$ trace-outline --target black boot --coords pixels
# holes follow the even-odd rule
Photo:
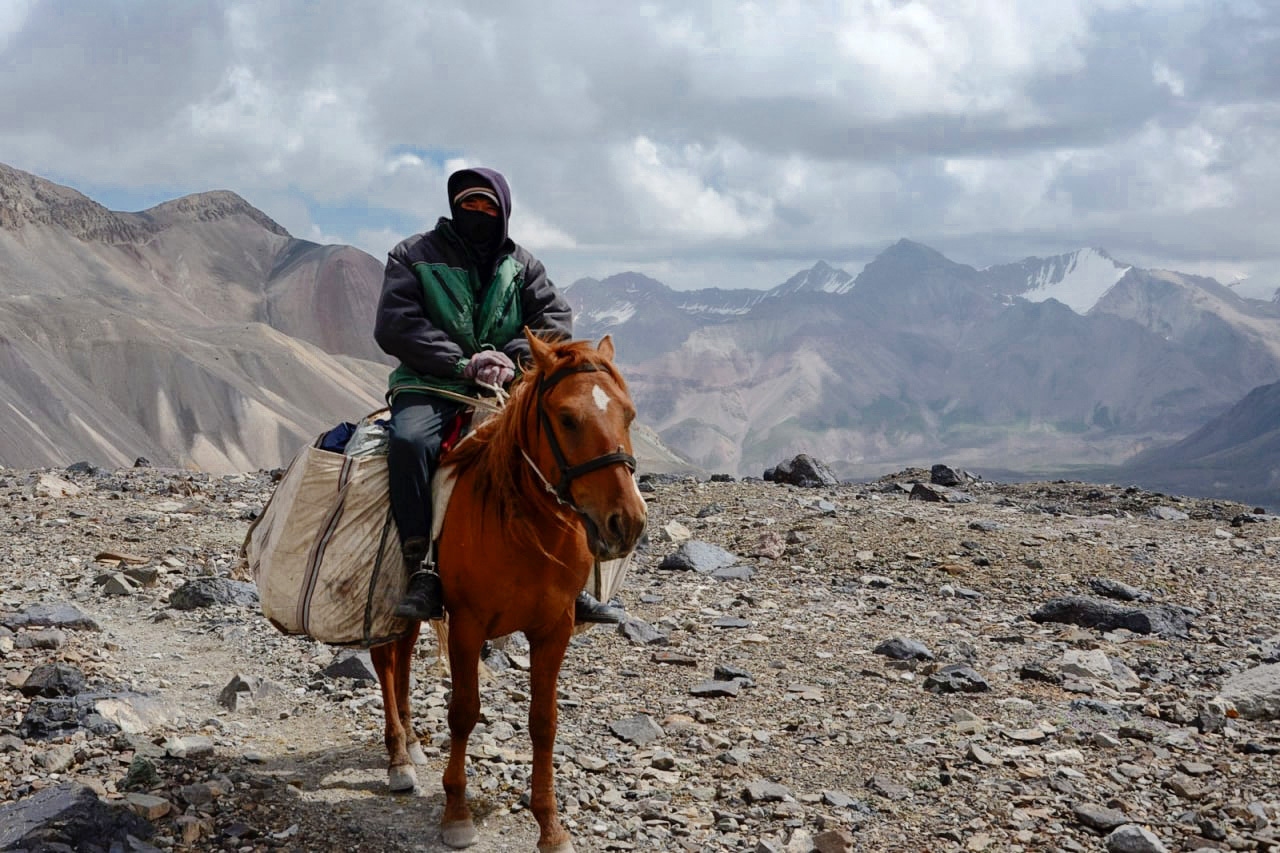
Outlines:
[[[623,622],[626,617],[625,612],[620,608],[607,605],[600,602],[584,590],[578,594],[575,603],[575,623],[616,624]]]
[[[425,621],[431,619],[439,619],[443,617],[443,599],[441,582],[438,574],[430,563],[420,563],[420,568],[410,575],[405,595],[396,607],[395,614],[398,618]]]

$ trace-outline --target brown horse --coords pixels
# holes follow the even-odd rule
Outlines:
[[[437,555],[448,615],[448,652],[453,682],[448,718],[451,735],[450,756],[443,780],[446,801],[442,822],[443,842],[458,849],[475,843],[477,834],[466,798],[465,748],[480,711],[478,665],[483,641],[520,631],[530,640],[531,698],[528,727],[533,747],[531,807],[540,828],[538,851],[564,853],[574,848],[558,817],[553,782],[552,754],[557,722],[556,689],[559,671],[574,624],[574,599],[586,582],[594,561],[618,558],[632,551],[644,528],[647,509],[634,481],[629,427],[636,413],[623,379],[613,364],[614,347],[607,336],[594,348],[589,342],[546,343],[526,332],[532,351],[532,365],[513,389],[510,402],[442,460],[456,471],[456,484],[443,520]],[[413,763],[426,763],[411,724],[408,700],[409,667],[417,630],[410,637],[372,650],[383,694],[392,789],[412,787],[416,779]]]

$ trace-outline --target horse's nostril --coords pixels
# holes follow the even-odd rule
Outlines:
[[[615,542],[619,542],[623,541],[625,537],[624,524],[621,513],[615,512],[610,515],[606,521],[606,529],[611,537]]]

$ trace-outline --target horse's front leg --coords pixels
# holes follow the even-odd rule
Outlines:
[[[531,654],[531,698],[529,718],[529,728],[533,749],[533,768],[531,798],[531,808],[541,829],[537,848],[540,853],[573,853],[573,843],[559,820],[554,784],[553,751],[557,725],[557,685],[559,673],[573,626],[571,612],[566,612],[563,622],[544,634],[530,638]]]
[[[370,654],[380,685],[383,702],[384,722],[384,741],[389,757],[388,780],[390,791],[411,791],[417,784],[416,774],[407,748],[406,731],[399,709],[402,701],[398,693],[399,644],[394,642],[370,648]],[[406,678],[404,700],[407,704],[407,682]]]
[[[449,634],[449,652],[452,681],[452,696],[449,707],[448,720],[451,736],[450,757],[443,779],[446,801],[442,821],[442,838],[445,844],[454,848],[463,848],[474,844],[478,837],[466,797],[466,751],[469,737],[479,717],[480,705],[478,682],[478,666],[483,637],[479,627],[470,620],[456,617],[451,619]]]

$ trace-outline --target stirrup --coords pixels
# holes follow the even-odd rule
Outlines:
[[[584,590],[578,594],[575,603],[575,623],[606,624],[619,624],[625,621],[627,614],[620,608],[611,606],[600,602]]]
[[[394,610],[397,618],[422,621],[444,618],[442,584],[433,564],[424,561],[419,569],[410,575],[405,594]]]

